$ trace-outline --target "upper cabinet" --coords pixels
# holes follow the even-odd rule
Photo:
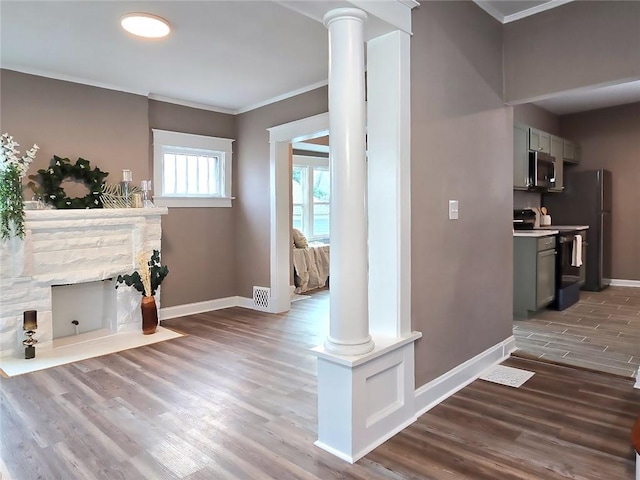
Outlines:
[[[572,163],[580,163],[580,151],[578,145],[568,140],[563,140],[563,157],[564,161]]]
[[[562,138],[554,136],[551,136],[551,145],[550,154],[556,159],[555,164],[555,186],[548,189],[551,192],[562,192],[563,188],[563,146],[564,142]]]
[[[563,180],[564,162],[576,163],[580,161],[580,150],[578,145],[570,141],[522,124],[514,124],[514,141],[513,186],[514,190],[528,190],[530,186],[529,171],[529,151],[537,151],[547,153],[555,158],[555,175],[556,181],[554,188],[549,188],[549,192],[562,192],[564,187]]]
[[[529,177],[528,166],[529,162],[528,158],[529,152],[529,127],[516,124],[514,127],[514,154],[513,177],[513,188],[519,190],[527,190],[529,185]]]
[[[545,153],[550,154],[551,148],[551,135],[547,133],[534,128],[530,128],[529,135],[529,149],[533,151],[540,151]]]

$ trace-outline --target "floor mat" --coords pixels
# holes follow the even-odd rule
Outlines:
[[[479,378],[483,380],[508,386],[518,388],[521,386],[534,375],[534,372],[501,365],[497,365],[485,371]]]

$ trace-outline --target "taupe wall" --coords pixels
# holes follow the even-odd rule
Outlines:
[[[108,172],[107,182],[119,182],[122,178],[121,170],[127,168],[133,170],[134,182],[150,177],[149,159],[148,101],[146,97],[19,73],[2,69],[0,73],[0,130],[12,134],[19,144],[21,153],[36,142],[41,148],[28,174],[35,174],[38,169],[47,167],[54,154],[75,161],[80,156],[90,161],[92,166]]]
[[[560,122],[562,136],[573,139],[582,147],[582,160],[579,166],[568,168],[587,169],[605,168],[612,172],[613,192],[612,219],[613,241],[612,277],[618,279],[640,280],[640,113],[640,102],[628,105],[619,106],[570,115],[562,116]]]
[[[238,179],[236,191],[236,235],[237,295],[251,297],[253,286],[270,286],[270,280],[270,168],[268,128],[326,112],[328,108],[327,88],[325,87],[239,115],[237,119],[237,136],[240,147],[237,164]]]
[[[413,13],[412,70],[412,327],[423,332],[423,337],[416,345],[416,388],[424,384],[510,336],[512,327],[512,109],[504,106],[502,98],[502,26],[472,2],[424,2]],[[459,200],[460,220],[448,221],[447,211],[449,199]]]
[[[36,142],[41,148],[28,174],[32,174],[48,165],[53,154],[70,158],[73,162],[79,155],[110,174],[107,178],[108,183],[121,181],[121,169],[132,169],[135,183],[152,177],[150,150],[150,127],[231,138],[235,138],[235,120],[233,116],[151,101],[146,97],[9,71],[0,70],[0,131],[11,133],[19,143],[22,152]],[[163,262],[169,266],[171,273],[163,284],[162,307],[215,299],[235,294],[235,257],[233,208],[207,209],[172,209],[163,219]]]
[[[504,25],[505,101],[517,103],[571,89],[640,77],[640,1],[577,1]]]
[[[169,266],[171,273],[166,279],[163,289],[162,306],[171,306],[204,301],[236,295],[235,284],[235,267],[234,214],[236,209],[235,204],[230,208],[169,208],[169,214],[162,219],[163,232],[162,249],[164,262]],[[235,116],[155,101],[149,101],[149,127],[166,130],[235,139]],[[233,183],[237,182],[237,174],[234,167]],[[237,151],[237,142],[234,142],[234,159]]]
[[[533,127],[557,136],[560,136],[560,120],[558,116],[534,104],[524,104],[514,106],[513,109],[514,123],[519,123]]]

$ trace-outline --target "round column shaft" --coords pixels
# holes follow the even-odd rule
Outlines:
[[[344,355],[361,355],[375,348],[369,332],[368,317],[368,269],[366,207],[365,110],[364,44],[363,23],[367,16],[365,12],[352,8],[340,8],[328,12],[322,20],[329,31],[329,103],[331,191],[330,214],[330,243],[331,247],[330,266],[330,333],[324,345],[328,352]]]

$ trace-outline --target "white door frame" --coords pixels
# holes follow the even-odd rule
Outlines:
[[[290,273],[291,269],[290,260],[291,235],[290,226],[290,203],[291,181],[289,166],[290,144],[296,142],[327,135],[329,131],[329,116],[327,112],[314,116],[269,128],[270,156],[270,290],[271,298],[269,312],[278,313],[289,311],[291,307],[290,284]]]

